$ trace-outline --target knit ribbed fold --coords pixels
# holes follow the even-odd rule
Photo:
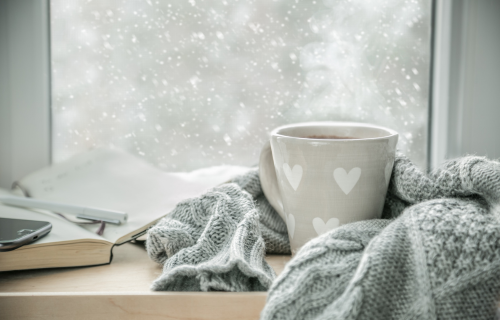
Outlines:
[[[178,291],[267,291],[275,277],[275,273],[265,260],[266,246],[268,252],[289,253],[289,245],[285,224],[263,196],[257,171],[253,170],[246,175],[237,178],[233,182],[216,187],[200,197],[180,202],[175,209],[148,232],[147,248],[149,255],[154,261],[164,264],[163,273],[152,285],[152,290]]]

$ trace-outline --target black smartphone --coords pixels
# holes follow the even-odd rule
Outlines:
[[[52,227],[51,223],[44,221],[24,220],[16,219],[0,218],[0,252],[6,251],[10,251],[35,241],[45,236],[51,231]]]

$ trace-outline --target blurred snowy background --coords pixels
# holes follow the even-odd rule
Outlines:
[[[316,1],[294,0],[194,0],[185,1],[81,0],[51,0],[51,20],[53,159],[57,162],[95,146],[115,146],[147,159],[163,170],[184,171],[212,165],[229,164],[253,165],[257,163],[260,149],[272,128],[288,123],[321,120],[345,120],[374,123],[396,129],[400,134],[399,148],[420,166],[425,168],[427,149],[431,0],[330,0]]]

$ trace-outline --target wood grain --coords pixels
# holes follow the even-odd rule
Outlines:
[[[137,295],[133,294],[105,294],[101,295],[91,294],[84,295],[80,294],[67,295],[61,294],[53,294],[32,296],[16,295],[5,297],[0,297],[0,319],[52,319],[57,320],[78,319],[142,319],[146,320],[155,319],[221,319],[258,319],[260,313],[264,306],[266,297],[265,293],[223,293],[175,294],[162,293]]]
[[[177,319],[257,319],[265,303],[266,293],[189,293],[151,292],[149,286],[161,273],[161,266],[156,264],[149,259],[142,245],[136,244],[126,244],[113,249],[114,255],[112,264],[101,266],[4,272],[0,273],[0,319]],[[286,263],[290,260],[290,256],[269,255],[266,259],[278,274],[282,272]]]

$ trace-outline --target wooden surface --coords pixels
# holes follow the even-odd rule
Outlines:
[[[4,272],[0,273],[0,319],[236,319],[258,319],[266,298],[266,292],[252,293],[196,293],[152,292],[148,287],[161,273],[161,267],[149,259],[142,245],[129,243],[113,249],[114,255],[113,262],[109,265],[86,267]],[[290,256],[268,255],[267,260],[277,273],[281,273]]]

